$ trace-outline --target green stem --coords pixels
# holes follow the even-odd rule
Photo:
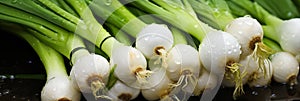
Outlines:
[[[220,30],[224,30],[228,23],[229,24],[232,20],[233,22],[234,18],[232,14],[231,16],[231,12],[227,4],[224,0],[206,0],[204,1],[188,0],[192,6],[194,10],[198,15],[200,20],[210,25],[215,28]]]
[[[256,2],[269,12],[269,13],[278,17],[282,19],[289,19],[297,17],[299,17],[299,13],[296,7],[293,3],[292,0],[255,0],[255,2]]]
[[[179,29],[172,27],[170,27],[170,29],[172,33],[174,41],[174,44],[172,45],[181,44],[188,44],[188,43],[185,36],[183,32],[182,33]]]
[[[279,42],[279,40],[280,40],[278,36],[280,35],[277,35],[276,29],[273,28],[275,27],[269,26],[262,26],[264,32],[264,36],[271,39],[276,41]]]
[[[64,61],[61,55],[53,49],[47,46],[42,43],[36,38],[29,33],[28,33],[25,31],[12,31],[12,32],[25,39],[34,49],[37,53],[45,67],[47,75],[47,80],[53,77],[58,76],[68,76],[64,63]]]
[[[79,16],[74,10],[74,9],[69,6],[65,1],[66,0],[56,0],[61,6],[61,7],[69,13],[77,17]]]
[[[126,45],[131,46],[133,44],[134,38],[131,37],[127,34],[121,30],[119,29],[115,26],[111,24],[107,23],[104,24],[108,27],[108,31],[109,29],[110,31],[117,40]]]
[[[272,40],[268,38],[263,38],[263,43],[274,50],[278,52],[279,51],[283,51],[280,46],[279,44]]]
[[[78,47],[85,47],[83,43],[80,38],[68,32],[61,29],[57,30],[60,32],[52,32],[58,29],[55,28],[49,29],[47,27],[28,21],[20,19],[5,15],[0,14],[0,19],[13,22],[16,23],[22,24],[27,26],[31,28],[27,28],[31,33],[37,37],[42,41],[53,48],[54,48],[62,54],[68,58],[74,63],[75,60],[81,56],[82,56],[81,54],[86,54],[89,52],[85,51],[81,51],[80,54],[77,52],[78,55],[74,55],[73,53],[73,59],[70,59],[70,54],[72,50]],[[16,25],[14,26],[10,26],[6,28],[8,28],[12,27],[13,29]],[[50,26],[56,26],[54,25],[49,25],[52,23],[46,24]],[[4,27],[6,27],[5,26],[1,26]],[[1,24],[3,25],[3,23]]]
[[[30,13],[45,19],[49,21],[50,22],[54,23],[59,26],[63,28],[65,28],[70,31],[72,31],[76,30],[76,24],[73,23],[65,19],[60,16],[56,15],[55,13],[50,10],[47,9],[41,5],[40,4],[38,1],[34,0],[19,0],[15,2],[13,2],[10,0],[0,0],[0,3],[23,10]],[[5,11],[3,12],[13,13],[15,12],[12,12]]]
[[[233,2],[238,5],[242,8],[246,10],[253,16],[259,20],[259,21],[264,23],[268,25],[275,26],[280,25],[283,21],[280,19],[272,15],[268,12],[255,2],[252,2],[248,0],[230,0]]]
[[[88,2],[92,9],[94,9],[95,14],[105,20],[112,24],[113,24],[119,28],[120,28],[133,37],[136,37],[137,35],[147,24],[146,24],[142,21],[139,19],[129,11],[118,1],[116,0],[112,0],[110,4],[108,4],[102,3],[106,1],[107,0],[95,0],[92,2]]]
[[[159,0],[154,0],[155,4],[149,1],[143,0],[139,0],[133,2],[136,7],[144,9],[141,9],[149,13],[155,14],[155,15],[182,30],[187,32],[196,38],[200,41],[205,37],[205,34],[213,30],[212,28],[200,21],[198,19],[196,15],[192,9],[190,9],[190,5],[188,4],[186,0],[183,0],[181,4],[176,1],[166,0],[163,1]]]
[[[45,5],[49,8],[57,13],[61,16],[67,19],[73,23],[75,24],[79,24],[77,23],[81,20],[79,19],[73,15],[64,10],[55,4],[48,0],[39,0],[41,3]]]
[[[100,25],[96,19],[95,19],[93,14],[87,5],[84,0],[67,0],[67,1],[75,10],[80,16],[83,20],[83,22],[78,24],[78,28],[75,33],[77,33],[81,36],[85,38],[93,43],[99,47],[110,57],[112,52],[113,48],[123,45],[114,38],[110,38],[106,40],[103,42],[105,38],[109,37],[110,35],[103,27],[101,24]],[[100,46],[101,44],[102,43],[103,43],[102,46]]]

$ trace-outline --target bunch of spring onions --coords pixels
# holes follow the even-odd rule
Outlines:
[[[297,26],[300,20],[296,18],[299,14],[293,2],[280,0],[284,5],[289,7],[284,9],[272,10],[273,6],[268,4],[269,0],[150,0],[127,0],[121,1],[113,0],[0,0],[0,28],[23,38],[30,43],[40,57],[45,66],[47,74],[47,81],[41,95],[43,101],[62,100],[80,100],[80,91],[84,96],[86,100],[101,100],[126,101],[135,99],[140,94],[147,100],[175,100],[186,101],[191,96],[197,96],[201,95],[203,100],[212,100],[220,86],[234,87],[233,98],[235,99],[244,92],[243,87],[246,83],[251,87],[257,87],[268,86],[272,79],[277,82],[296,86],[299,69],[300,55],[299,40],[300,36]],[[66,71],[60,54],[69,60],[72,67],[71,71]],[[283,14],[277,12],[288,12]],[[13,28],[16,30],[8,30]]]

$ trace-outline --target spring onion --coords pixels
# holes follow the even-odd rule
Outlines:
[[[272,64],[274,72],[273,75],[273,79],[277,82],[282,83],[286,83],[290,85],[296,85],[297,83],[297,78],[299,70],[299,65],[295,57],[289,53],[287,52],[278,52],[272,56],[271,59]]]
[[[235,0],[231,0],[232,3],[244,9],[248,12],[254,17],[256,18],[263,23],[267,24],[265,25],[267,26],[263,26],[264,33],[264,37],[265,36],[269,38],[278,42],[283,50],[292,53],[293,55],[297,55],[300,54],[300,46],[298,45],[300,42],[297,38],[300,37],[299,35],[300,35],[297,27],[300,21],[298,18],[295,18],[287,20],[282,20],[272,15],[263,8],[258,4],[256,2],[252,2],[247,0],[243,0],[239,1]]]
[[[44,65],[47,75],[47,79],[46,83],[43,88],[41,94],[41,100],[46,101],[50,101],[55,100],[60,101],[58,100],[75,101],[80,100],[81,96],[79,91],[73,84],[67,73],[62,56],[58,52],[42,43],[28,32],[22,29],[15,27],[13,27],[19,30],[17,31],[10,31],[13,33],[25,39],[33,48],[37,53]]]

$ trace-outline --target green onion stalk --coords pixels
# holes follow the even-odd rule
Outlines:
[[[76,100],[80,100],[81,96],[80,95],[80,91],[73,85],[72,81],[68,75],[64,64],[64,61],[60,53],[48,46],[44,44],[27,31],[21,28],[15,27],[16,26],[4,27],[2,25],[2,28],[15,28],[14,32],[13,30],[4,29],[24,39],[29,43],[36,52],[40,58],[43,64],[46,71],[47,76],[47,80],[41,92],[41,99],[46,101],[47,100],[69,100],[67,101]]]
[[[273,0],[253,0],[256,2],[260,5],[271,14],[278,17],[278,18],[285,19],[285,20],[297,17],[299,17],[300,15],[297,8],[296,9],[296,5],[293,2],[293,0],[275,0],[277,1]]]

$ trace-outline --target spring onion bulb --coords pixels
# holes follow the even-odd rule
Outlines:
[[[251,87],[259,87],[268,86],[270,83],[272,78],[273,72],[273,68],[271,63],[269,62],[264,62],[265,67],[266,65],[265,75],[264,73],[260,68],[259,70],[259,66],[255,60],[252,59],[254,58],[248,58],[251,59],[248,64],[252,64],[248,66],[248,68],[252,65],[257,67],[250,67],[253,68],[258,68],[249,76],[247,84]]]
[[[95,54],[91,54],[80,57],[77,61],[76,59],[75,63],[72,68],[71,73],[70,75],[74,82],[72,83],[75,85],[79,88],[81,92],[86,93],[91,93],[97,98],[106,98],[107,96],[103,94],[106,94],[107,93],[107,89],[105,87],[106,84],[108,79],[110,69],[108,61],[103,57],[99,55]]]
[[[202,67],[200,77],[198,79],[196,87],[193,93],[193,94],[197,96],[201,94],[204,90],[210,90],[214,89],[217,85],[217,76],[215,74],[211,73],[210,73],[206,70],[203,68]]]
[[[197,79],[199,75],[200,69],[200,64],[199,55],[198,51],[194,48],[188,45],[184,44],[177,44],[168,52],[167,61],[168,66],[167,69],[167,76],[173,81],[177,82],[177,83],[172,85],[173,87],[172,92],[170,93],[175,93],[176,96],[177,94],[178,99],[183,100],[187,100],[188,96],[190,96],[193,92],[195,88],[197,83]],[[182,93],[184,94],[179,94]]]
[[[210,72],[220,77],[220,76],[225,75],[225,77],[228,77],[233,76],[232,80],[236,83],[235,88],[234,96],[242,92],[242,75],[240,72],[239,67],[240,69],[239,64],[238,64],[241,52],[240,48],[241,48],[240,44],[238,43],[237,39],[230,34],[226,32],[218,31],[213,31],[211,32],[206,34],[206,36],[202,42],[199,47],[200,59],[204,67]]]
[[[117,81],[114,85],[108,92],[108,96],[110,96],[111,97],[113,101],[127,101],[135,99],[139,94],[140,93],[140,89],[133,88],[126,85],[120,81]]]
[[[45,68],[47,76],[47,80],[41,92],[41,100],[44,101],[62,101],[60,100],[69,101],[79,101],[81,97],[80,98],[80,94],[79,90],[74,87],[67,73],[62,56],[58,52],[42,43],[36,38],[26,31],[21,29],[18,29],[18,31],[10,31],[13,33],[25,39],[33,48],[37,53],[41,60]],[[13,27],[8,27],[11,28]]]
[[[281,25],[278,25],[278,27],[276,29],[279,31],[272,36],[277,37],[275,40],[279,43],[283,50],[292,53],[294,55],[300,55],[300,48],[299,43],[300,45],[300,40],[298,39],[300,36],[300,32],[297,26],[300,26],[300,18],[294,18],[292,19],[283,21]]]
[[[144,89],[141,90],[143,97],[148,100],[156,100],[166,98],[168,98],[168,94],[169,94],[171,89],[169,84],[173,83],[172,82],[166,75],[161,76],[153,75],[154,76],[149,77],[154,79],[161,80],[156,85],[150,88]]]
[[[297,80],[299,69],[299,65],[295,57],[289,53],[287,52],[278,52],[272,56],[271,59],[272,64],[274,72],[273,75],[274,80],[277,82],[282,83],[286,83],[290,85],[294,85],[297,84]]]
[[[300,45],[299,47],[300,41],[300,40],[297,39],[300,37],[300,32],[297,26],[299,26],[300,20],[299,18],[295,18],[287,20],[283,20],[271,14],[262,7],[257,3],[252,2],[247,0],[239,1],[241,0],[230,0],[234,3],[231,4],[234,4],[244,9],[248,12],[253,16],[255,17],[261,22],[266,24],[267,25],[263,27],[264,32],[264,36],[268,37],[269,38],[278,42],[283,50],[291,53],[296,56],[300,54]]]
[[[148,59],[155,56],[160,56],[165,59],[167,54],[166,54],[169,49],[171,49],[172,46],[174,42],[173,39],[172,33],[168,28],[166,25],[156,24],[149,24],[141,30],[136,39],[136,48],[142,52],[147,59],[148,57]]]
[[[146,81],[149,79],[147,79],[153,72],[146,69],[147,67],[147,62],[145,58],[141,52],[134,48],[129,46],[123,46],[116,48],[112,53],[111,59],[110,63],[113,65],[117,65],[114,73],[116,76],[118,78],[123,82],[129,86],[135,88],[139,89],[145,87],[150,86],[147,84],[153,83]]]
[[[298,55],[296,55],[296,60],[297,58],[298,63],[300,63],[300,54]]]
[[[167,70],[167,74],[169,78],[173,81],[178,81],[178,79],[185,75],[186,76],[193,76],[193,78],[197,78],[199,74],[200,70],[200,62],[199,55],[198,51],[194,48],[188,45],[184,44],[177,44],[168,52],[167,61],[168,66]],[[185,73],[192,74],[190,75],[186,75]]]
[[[273,53],[273,50],[265,45],[264,45],[262,41],[263,35],[263,30],[261,25],[257,20],[252,18],[248,16],[243,16],[245,17],[241,17],[237,18],[234,20],[227,26],[225,30],[229,33],[233,35],[237,39],[241,46],[242,53],[241,55],[241,59],[247,58],[245,57],[249,55],[250,55],[257,61],[259,66],[263,73],[264,74],[266,74],[266,70],[267,66],[263,65],[266,63],[264,62],[269,62],[271,61],[267,58]]]

